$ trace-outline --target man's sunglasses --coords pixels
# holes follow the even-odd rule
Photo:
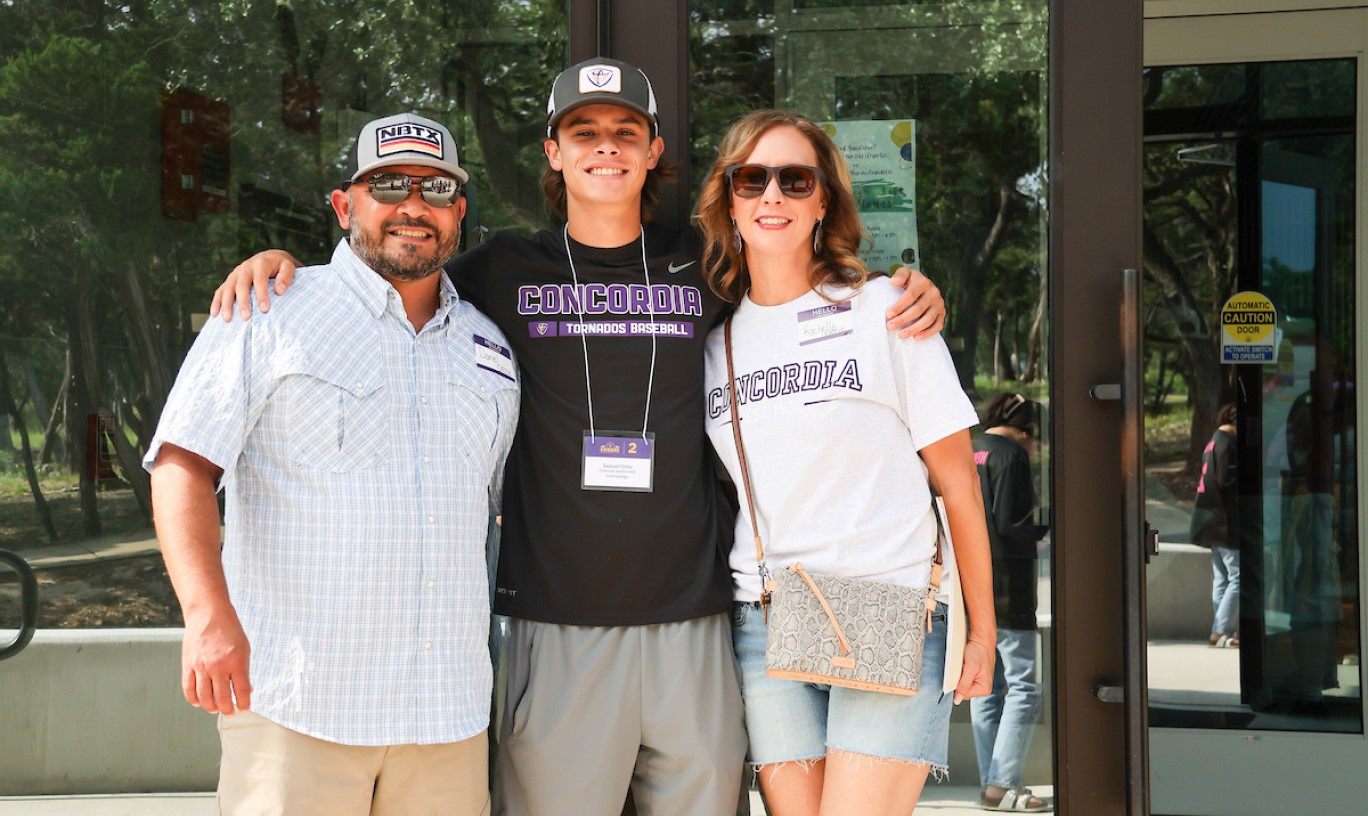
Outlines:
[[[401,203],[407,198],[415,187],[419,190],[423,200],[430,206],[440,208],[451,207],[462,194],[463,184],[450,176],[440,175],[417,177],[399,173],[382,173],[373,176],[365,181],[369,188],[370,195],[377,203],[389,205]]]
[[[811,197],[817,189],[819,181],[824,180],[821,168],[795,164],[773,167],[755,164],[742,164],[729,167],[726,171],[726,177],[735,196],[748,199],[760,197],[768,187],[772,178],[778,177],[779,188],[784,196],[799,199]]]

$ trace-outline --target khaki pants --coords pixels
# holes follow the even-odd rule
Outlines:
[[[460,742],[434,745],[354,746],[331,743],[284,728],[250,711],[219,718],[222,756],[216,813],[222,816],[472,816],[485,816],[489,813],[487,736],[483,733]]]

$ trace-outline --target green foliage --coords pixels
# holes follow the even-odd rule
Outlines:
[[[547,222],[540,189],[545,95],[551,79],[565,64],[566,5],[560,0],[382,0],[375,2],[304,0],[132,0],[12,0],[0,4],[0,283],[7,295],[0,309],[0,351],[10,363],[10,389],[20,400],[35,446],[65,441],[66,469],[75,472],[87,412],[111,411],[126,431],[134,456],[145,450],[183,354],[193,339],[192,315],[206,311],[212,289],[241,257],[272,244],[310,261],[320,261],[338,235],[325,198],[339,180],[340,152],[367,118],[411,109],[447,124],[457,139],[478,208],[466,225],[529,230]],[[163,97],[179,90],[227,107],[228,123],[227,214],[204,209],[173,218],[163,214]],[[90,494],[84,513],[113,505]],[[56,440],[42,438],[56,407]]]
[[[1180,401],[1167,406],[1168,410],[1155,414],[1146,413],[1144,420],[1144,454],[1146,462],[1156,465],[1173,462],[1186,462],[1193,415],[1191,407]]]

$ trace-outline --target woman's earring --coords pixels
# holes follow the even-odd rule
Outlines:
[[[733,244],[735,251],[739,254],[743,253],[744,246],[742,237],[737,226],[735,219],[731,219],[731,223],[733,228]]]
[[[817,220],[814,232],[813,247],[814,254],[820,254],[822,250],[823,227],[823,223],[821,219]]]

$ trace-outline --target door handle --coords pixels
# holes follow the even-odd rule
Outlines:
[[[1122,546],[1124,589],[1123,611],[1125,668],[1121,687],[1101,685],[1094,692],[1103,702],[1120,702],[1124,708],[1128,813],[1137,816],[1149,813],[1148,788],[1148,701],[1146,661],[1147,648],[1145,595],[1146,567],[1150,557],[1150,529],[1144,517],[1143,426],[1143,342],[1142,329],[1143,295],[1141,276],[1138,269],[1123,269],[1121,277],[1120,339],[1122,355],[1122,373],[1119,391],[1122,412],[1121,435],[1121,459],[1123,494],[1122,523]]]
[[[1119,685],[1101,684],[1093,686],[1093,694],[1102,702],[1112,704],[1123,704],[1126,699],[1125,690],[1124,686]]]
[[[11,566],[19,576],[21,589],[21,624],[18,634],[11,643],[0,648],[0,661],[16,655],[26,647],[31,640],[37,627],[38,611],[37,581],[33,571],[25,560],[16,554],[5,550],[0,550],[0,561]]]

